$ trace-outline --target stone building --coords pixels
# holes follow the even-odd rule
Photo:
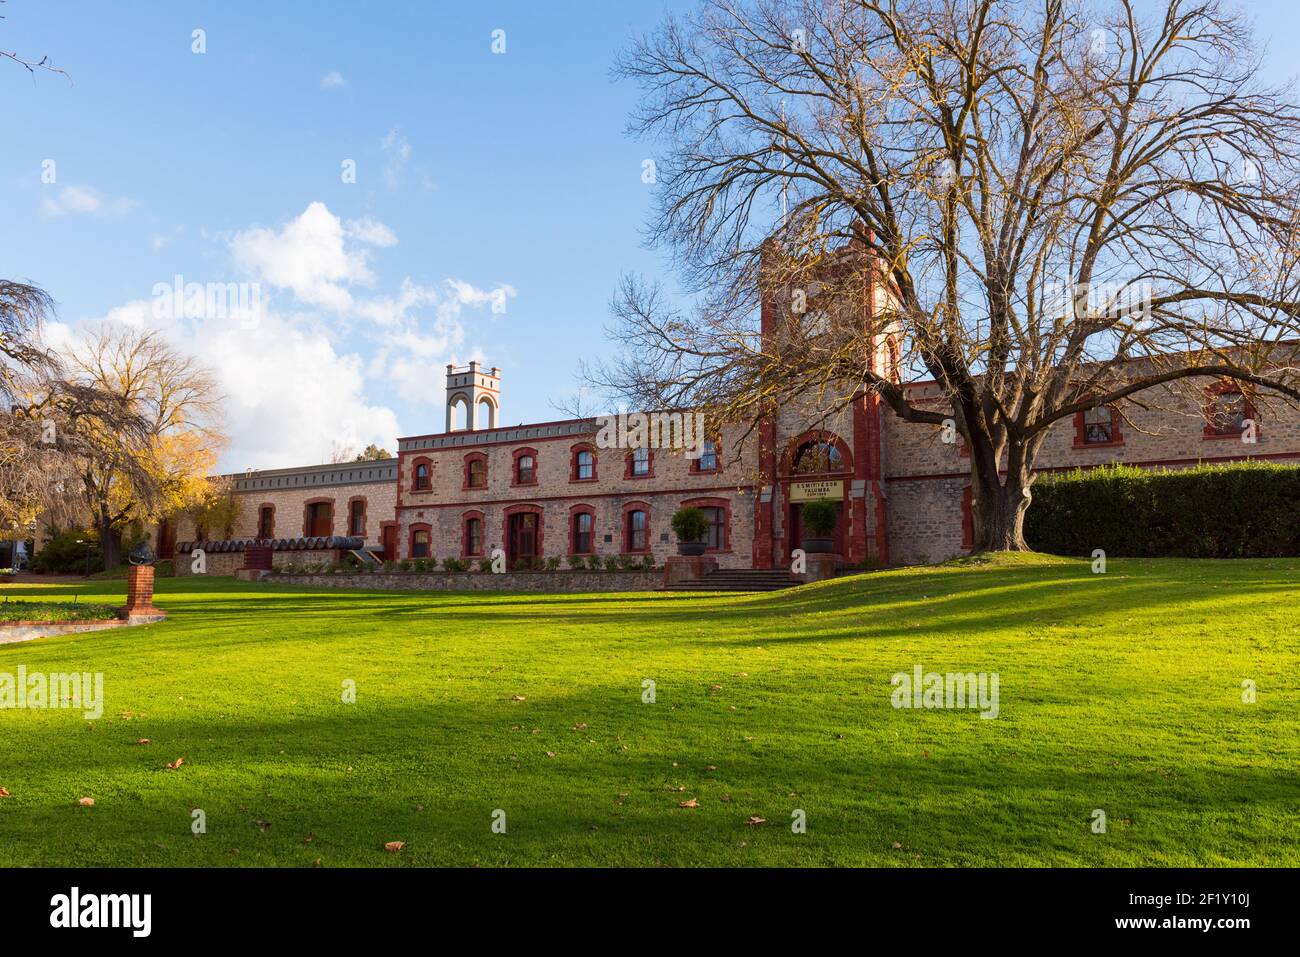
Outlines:
[[[739,429],[693,436],[678,425],[677,440],[640,448],[609,440],[602,420],[578,419],[501,427],[501,370],[474,363],[446,370],[446,429],[400,439],[397,459],[252,472],[230,477],[241,507],[231,538],[359,537],[387,559],[485,559],[500,547],[511,568],[537,559],[627,555],[660,563],[677,550],[669,519],[682,506],[700,507],[711,521],[707,547],[723,568],[780,568],[800,542],[802,503],[828,497],[840,505],[834,549],[848,563],[899,564],[941,560],[969,550],[972,540],[969,462],[960,443],[946,443],[937,427],[903,423],[872,396],[860,397],[832,416],[816,414],[811,403],[786,402],[742,443]],[[1126,410],[1127,422],[1105,407],[1055,424],[1037,462],[1039,472],[1122,462],[1145,467],[1173,467],[1246,459],[1300,460],[1300,417],[1291,411],[1262,417],[1233,385],[1199,382],[1199,404],[1171,391]],[[194,529],[183,521],[158,529],[158,548],[165,556],[174,542],[219,537],[215,530]],[[764,336],[775,333],[787,304],[766,301],[761,319]],[[915,402],[942,401],[934,382],[907,383]],[[868,360],[886,372],[895,350],[881,340]],[[878,309],[884,294],[873,287],[865,301]],[[1243,435],[1246,419],[1256,424]]]

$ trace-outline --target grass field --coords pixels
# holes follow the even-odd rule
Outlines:
[[[1300,561],[1111,561],[1106,575],[1091,575],[1088,562],[1034,556],[883,572],[770,595],[511,595],[350,592],[187,578],[160,580],[156,600],[172,617],[159,625],[0,646],[0,672],[103,672],[105,716],[91,722],[74,710],[0,710],[0,865],[924,865],[1300,865]],[[921,665],[926,671],[998,673],[999,717],[985,721],[977,711],[894,709],[890,676]],[[4,586],[11,599],[121,600],[120,581],[77,586]],[[193,808],[205,812],[207,833],[191,834]],[[1093,809],[1106,811],[1107,833],[1092,833]],[[1257,683],[1257,702],[1243,703],[1244,679]],[[655,681],[655,704],[643,703],[643,680]],[[505,812],[506,834],[491,831],[496,809]],[[806,815],[806,833],[791,832],[794,811]],[[342,702],[346,680],[356,682],[356,703]]]

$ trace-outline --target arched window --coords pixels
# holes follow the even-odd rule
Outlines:
[[[479,400],[478,407],[477,428],[482,429],[490,429],[496,427],[495,415],[496,411],[494,403],[490,399],[484,398]]]
[[[627,456],[627,465],[626,478],[644,478],[653,476],[653,456],[651,450],[646,447],[638,447]]]
[[[266,504],[259,507],[258,539],[269,539],[274,537],[274,524],[275,506],[271,504]]]
[[[702,444],[700,456],[691,464],[691,471],[695,473],[708,473],[720,471],[720,462],[717,443],[712,439],[705,439]]]
[[[591,554],[594,550],[594,518],[590,512],[583,511],[573,514],[573,527],[572,550],[573,554]]]
[[[431,487],[431,467],[428,459],[417,459],[414,464],[412,487],[412,491],[428,491]]]
[[[700,498],[684,500],[680,505],[684,508],[698,508],[704,513],[709,523],[708,530],[705,537],[706,551],[727,551],[730,547],[729,534],[730,514],[731,506],[727,498]]]
[[[348,535],[353,536],[359,536],[364,537],[366,533],[366,498],[354,498],[349,503]]]
[[[483,556],[483,521],[481,513],[475,512],[465,516],[462,540],[462,553],[464,557],[477,556]]]
[[[593,481],[597,478],[596,467],[596,458],[594,450],[589,446],[574,446],[572,453],[572,460],[570,481]]]
[[[641,506],[628,509],[625,513],[625,551],[630,553],[649,551],[649,512]]]
[[[814,474],[841,471],[844,467],[841,453],[835,445],[826,441],[812,441],[801,446],[796,454],[792,470],[793,474]]]
[[[417,559],[430,557],[431,531],[429,525],[412,526],[410,546],[410,557]]]
[[[1207,389],[1204,410],[1205,422],[1204,439],[1233,438],[1241,439],[1247,428],[1247,420],[1256,421],[1257,417],[1255,407],[1236,382],[1224,382]]]
[[[538,480],[537,471],[537,451],[532,448],[520,448],[513,451],[514,467],[512,485],[536,485]]]
[[[487,457],[482,453],[472,453],[466,457],[465,464],[464,489],[479,489],[486,488],[488,483]]]

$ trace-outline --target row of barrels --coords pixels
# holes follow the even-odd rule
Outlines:
[[[285,539],[260,539],[248,538],[225,540],[182,542],[177,543],[176,548],[179,553],[188,553],[197,547],[211,553],[240,552],[252,547],[269,547],[274,551],[307,550],[352,550],[364,547],[364,538],[357,536],[319,536]]]

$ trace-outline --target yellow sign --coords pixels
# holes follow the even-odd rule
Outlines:
[[[789,500],[796,503],[825,499],[837,500],[843,498],[843,480],[823,481],[795,482],[791,484]]]

